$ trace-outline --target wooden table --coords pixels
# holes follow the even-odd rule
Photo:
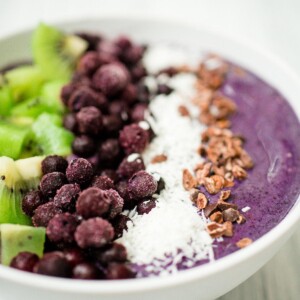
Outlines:
[[[218,299],[219,300],[296,300],[300,299],[300,225],[297,231],[287,243],[270,262],[267,263],[264,267],[242,284],[233,290]]]

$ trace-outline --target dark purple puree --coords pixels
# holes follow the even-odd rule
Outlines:
[[[248,172],[248,179],[237,183],[232,189],[232,201],[236,203],[240,209],[247,206],[251,208],[248,212],[244,213],[247,221],[242,225],[234,225],[234,238],[224,238],[224,242],[219,242],[215,252],[215,258],[221,258],[237,250],[235,243],[242,238],[247,237],[256,240],[274,227],[285,217],[296,201],[300,191],[300,128],[298,119],[290,106],[284,98],[278,91],[256,76],[249,72],[236,72],[233,67],[229,72],[221,91],[227,96],[234,100],[238,108],[237,112],[231,119],[233,132],[242,135],[246,138],[245,148],[252,158],[255,164],[254,168]]]
[[[300,128],[298,119],[290,106],[283,96],[275,89],[252,73],[246,71],[238,72],[236,67],[232,65],[223,86],[220,90],[224,95],[232,99],[237,105],[237,112],[231,119],[232,125],[231,129],[236,134],[240,134],[246,138],[245,148],[252,158],[255,164],[254,168],[248,171],[248,178],[243,181],[236,181],[235,185],[231,190],[231,201],[237,204],[240,210],[248,205],[251,209],[243,214],[247,221],[241,225],[234,223],[234,234],[232,238],[223,237],[223,241],[214,243],[214,249],[215,259],[219,259],[240,249],[235,244],[241,239],[247,237],[254,241],[276,226],[287,214],[295,203],[300,192]],[[150,275],[145,269],[146,265],[134,265],[135,269],[143,276]],[[211,202],[217,201],[218,195],[212,196],[207,193],[205,189],[201,188]],[[185,259],[177,265],[179,270],[188,269],[184,265]],[[208,260],[201,260],[193,266],[198,266],[208,262]]]

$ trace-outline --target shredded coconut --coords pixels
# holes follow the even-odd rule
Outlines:
[[[134,153],[130,154],[127,158],[127,161],[130,162],[132,162],[138,159],[139,157],[140,159],[140,154],[138,153]]]
[[[147,120],[157,135],[142,155],[148,172],[163,178],[165,182],[165,189],[157,196],[156,205],[148,214],[138,215],[136,211],[131,211],[129,216],[133,221],[128,223],[128,231],[124,231],[123,236],[119,241],[126,246],[129,260],[139,265],[147,265],[145,269],[149,276],[157,274],[161,276],[177,272],[178,265],[190,267],[202,259],[214,260],[213,252],[212,239],[205,229],[207,221],[203,214],[199,214],[196,207],[192,203],[188,192],[183,189],[182,182],[182,169],[187,168],[191,170],[201,159],[197,153],[197,149],[199,145],[200,133],[205,129],[198,121],[191,118],[181,116],[178,111],[178,106],[184,104],[191,112],[191,116],[198,116],[198,108],[190,103],[190,98],[193,94],[196,77],[191,74],[180,74],[171,78],[168,83],[175,91],[169,95],[158,95],[150,102],[150,110],[154,118],[149,117]],[[169,157],[165,162],[151,164],[152,157],[162,153]],[[153,57],[151,61],[158,59]]]
[[[149,130],[150,128],[150,126],[148,122],[144,121],[141,121],[138,123],[139,127],[140,127],[145,130]]]
[[[148,72],[153,74],[158,72],[163,69],[170,67],[182,66],[188,63],[188,57],[183,49],[174,48],[170,51],[170,46],[161,44],[160,45],[156,45],[148,48],[145,53],[143,58],[143,62]]]

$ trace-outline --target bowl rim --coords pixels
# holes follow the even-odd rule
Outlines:
[[[23,272],[7,267],[0,265],[0,279],[9,281],[19,284],[46,290],[76,293],[110,295],[120,295],[126,293],[143,292],[176,286],[195,281],[199,281],[204,278],[233,267],[256,255],[264,250],[279,238],[285,235],[289,236],[300,220],[300,209],[295,209],[300,207],[300,196],[282,221],[248,247],[237,251],[215,261],[196,267],[186,270],[181,271],[173,275],[164,277],[153,277],[123,280],[108,281],[94,280],[85,281],[60,278],[45,276]],[[229,34],[206,27],[187,20],[183,20],[175,17],[157,16],[152,16],[142,13],[132,13],[128,14],[118,13],[103,13],[94,15],[90,18],[85,17],[81,18],[71,17],[53,23],[58,26],[67,26],[71,24],[89,22],[96,22],[100,20],[108,21],[115,19],[127,21],[143,22],[141,21],[156,22],[166,25],[182,26],[187,29],[198,30],[227,41],[232,42],[240,47],[249,49],[253,55],[263,57],[270,63],[286,74],[288,78],[300,87],[300,77],[283,61],[271,52],[260,46],[255,45],[243,37],[235,37]],[[32,25],[27,28],[0,35],[0,47],[2,41],[9,38],[13,38],[33,30]]]

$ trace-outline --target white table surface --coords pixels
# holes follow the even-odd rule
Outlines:
[[[135,14],[140,13],[150,15],[173,17],[203,26],[238,37],[245,37],[253,43],[258,44],[278,55],[300,74],[300,0],[294,0],[46,0],[0,0],[0,36],[35,25],[40,21],[50,22],[78,17],[99,16],[109,13]],[[300,227],[290,240],[270,262],[248,280],[232,291],[219,299],[226,300],[238,300],[242,299],[249,300],[263,299],[272,300],[293,300],[300,299]]]

